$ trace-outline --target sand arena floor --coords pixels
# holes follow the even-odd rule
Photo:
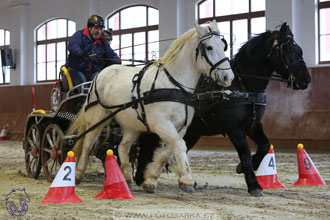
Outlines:
[[[101,162],[91,157],[85,177],[80,185],[76,187],[76,193],[84,202],[71,204],[72,203],[42,205],[41,203],[49,188],[50,184],[41,173],[38,180],[26,177],[24,158],[24,152],[22,148],[22,142],[14,141],[0,141],[0,196],[1,200],[0,219],[89,219],[196,219],[297,219],[329,219],[330,213],[330,153],[311,153],[306,146],[306,150],[325,181],[327,185],[323,186],[303,187],[296,187],[292,185],[298,179],[296,152],[293,148],[291,153],[275,149],[278,180],[287,187],[280,189],[264,190],[265,196],[260,198],[253,197],[248,194],[243,175],[236,174],[235,169],[238,162],[238,156],[232,149],[212,148],[200,148],[189,152],[193,177],[197,181],[198,186],[194,194],[183,193],[178,187],[175,166],[171,166],[172,173],[163,173],[159,181],[158,193],[154,194],[148,194],[143,191],[142,187],[134,186],[132,192],[136,199],[130,200],[113,200],[95,199],[94,196],[103,188],[103,168]],[[26,214],[19,218],[11,216],[7,211],[5,197],[14,189],[24,189],[29,196],[30,200]]]

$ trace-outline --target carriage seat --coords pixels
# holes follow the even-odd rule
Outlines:
[[[70,73],[69,73],[68,69],[64,66],[63,66],[60,68],[61,72],[60,70],[60,75],[62,79],[61,83],[62,85],[62,92],[66,92],[73,88],[73,84]]]

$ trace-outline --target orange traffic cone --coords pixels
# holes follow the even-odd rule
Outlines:
[[[277,172],[276,167],[275,156],[273,148],[273,145],[271,145],[268,153],[263,159],[259,166],[256,174],[259,185],[264,189],[284,188],[286,187],[280,183],[277,178]]]
[[[8,139],[7,134],[7,130],[8,124],[6,125],[4,125],[3,128],[0,133],[0,140],[7,140]]]
[[[297,149],[298,147],[297,154],[298,166],[299,178],[294,185],[297,186],[306,186],[311,185],[309,186],[316,185],[326,185],[325,181],[323,180],[314,164],[308,155],[304,148],[303,144],[298,144]]]
[[[71,150],[67,153],[67,157],[63,163],[60,169],[52,183],[49,190],[41,204],[56,203],[66,203],[70,202],[71,203],[82,202],[82,201],[75,193],[75,165],[74,154]]]
[[[134,198],[128,186],[120,168],[117,163],[116,159],[113,155],[113,151],[108,149],[107,153],[105,165],[105,171],[106,173],[104,181],[104,186],[102,190],[96,196],[95,194],[95,198],[112,199],[134,199]]]

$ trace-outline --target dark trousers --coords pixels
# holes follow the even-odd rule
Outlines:
[[[99,72],[92,73],[94,74],[87,75],[75,69],[69,67],[68,70],[71,76],[72,82],[74,87],[75,86],[76,86],[83,83],[90,81],[92,81],[94,78],[98,73]],[[78,92],[80,93],[81,92],[81,88],[78,88]],[[88,86],[85,86],[85,88],[88,88]]]

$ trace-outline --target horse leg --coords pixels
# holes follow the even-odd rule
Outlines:
[[[98,135],[102,126],[100,126],[98,127],[86,134],[86,135],[84,138],[82,147],[80,157],[77,163],[76,164],[76,183],[79,184],[86,170],[89,156],[94,143],[96,138]]]
[[[188,131],[190,130],[188,128],[187,132],[184,137],[184,140],[186,144],[187,148],[187,152],[194,147],[195,144],[197,143],[201,136],[199,135],[197,135]]]
[[[263,196],[263,191],[261,187],[258,182],[253,170],[250,149],[246,140],[246,137],[244,131],[238,129],[234,129],[227,132],[227,133],[229,137],[236,149],[239,155],[242,164],[242,168],[244,173],[246,182],[248,187],[248,192],[252,195],[257,197],[262,196]]]
[[[126,181],[130,188],[133,187],[132,167],[130,166],[129,159],[129,155],[130,149],[132,145],[138,138],[140,133],[130,130],[124,130],[123,133],[123,137],[121,142],[118,147],[118,152],[121,163],[121,168]]]
[[[135,176],[135,180],[136,184],[140,186],[145,180],[144,176],[145,174],[147,165],[153,161],[154,152],[155,152],[157,148],[161,147],[160,143],[160,139],[157,134],[149,133],[144,133],[142,134],[141,134],[137,142],[138,145],[140,149],[138,157],[138,162],[136,174]]]
[[[82,145],[84,141],[84,137],[80,138],[82,139],[79,139],[72,150],[74,152],[75,156],[75,159],[77,165],[79,161],[81,156],[82,150]]]
[[[155,128],[156,133],[160,136],[160,138],[171,146],[172,150],[173,153],[177,163],[177,171],[179,178],[178,182],[181,189],[186,192],[190,193],[194,192],[194,182],[191,176],[191,171],[189,163],[187,157],[187,152],[186,154],[187,148],[185,142],[172,123],[166,122],[168,123],[164,122],[163,123],[159,122],[160,126]],[[184,134],[187,128],[183,128],[181,131],[182,134]]]
[[[248,132],[248,136],[257,144],[257,149],[256,153],[252,156],[252,163],[254,170],[257,170],[260,164],[264,157],[268,152],[269,151],[270,143],[269,139],[267,137],[264,132],[262,123],[260,122],[254,126],[252,131],[250,132]]]
[[[268,152],[270,146],[270,142],[264,132],[262,123],[257,121],[256,125],[247,131],[247,135],[257,144],[257,149],[256,153],[252,156],[252,165],[254,170],[257,170],[261,162],[264,157]],[[243,172],[241,163],[239,163],[235,171],[239,174]]]
[[[160,147],[159,147],[155,150],[153,158],[153,162],[149,163],[146,168],[146,170],[144,174],[144,178],[145,180],[143,183],[143,187],[146,192],[150,193],[154,193],[156,192],[157,184],[157,180],[159,177],[165,164],[169,161],[170,157],[172,154],[172,149],[169,147],[163,142],[162,142]]]

